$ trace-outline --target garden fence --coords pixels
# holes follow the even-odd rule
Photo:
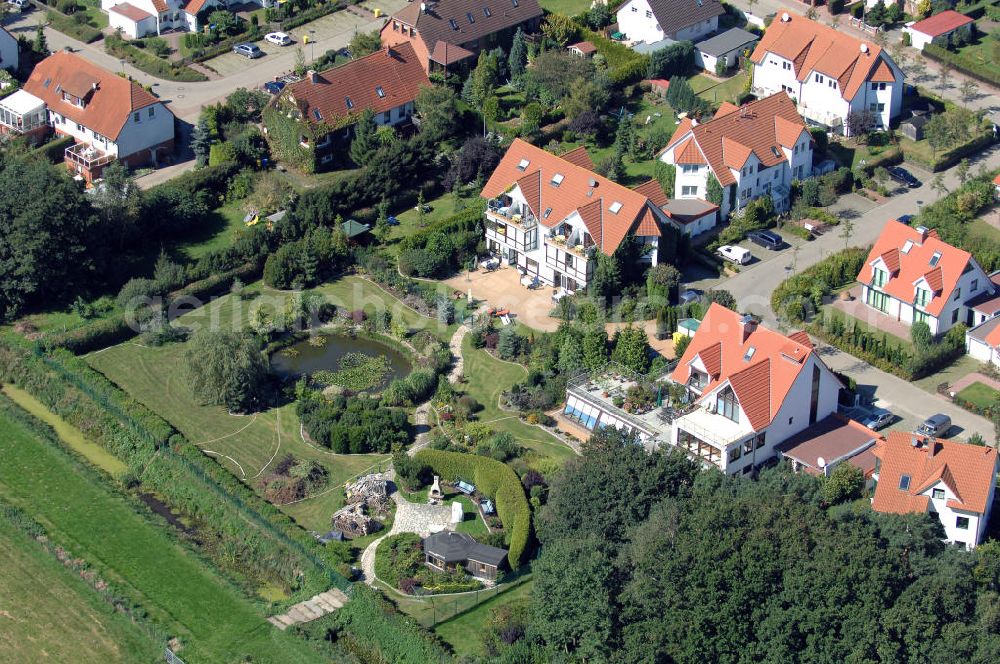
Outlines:
[[[185,664],[185,662],[180,658],[167,646],[164,653],[167,664]]]

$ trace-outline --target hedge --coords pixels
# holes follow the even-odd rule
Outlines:
[[[30,154],[35,155],[43,155],[45,159],[54,164],[60,164],[64,162],[65,158],[65,149],[74,144],[75,138],[70,135],[63,135],[54,138],[46,143],[34,149]]]
[[[521,483],[514,470],[502,462],[486,457],[462,453],[423,449],[414,456],[415,460],[431,467],[435,473],[449,480],[463,479],[476,485],[478,491],[494,498],[498,514],[504,526],[510,533],[508,560],[514,570],[526,561],[532,532],[531,511]]]
[[[923,54],[940,63],[947,63],[957,70],[975,79],[993,86],[1000,86],[1000,68],[987,64],[983,64],[963,54],[950,51],[934,44],[929,43],[923,47]]]
[[[781,282],[772,294],[770,304],[773,311],[793,324],[801,322],[807,318],[809,308],[818,309],[823,303],[823,298],[834,290],[854,282],[868,254],[869,249],[852,247],[831,255],[801,272]]]
[[[87,23],[79,24],[71,17],[50,9],[47,13],[47,19],[50,25],[56,30],[85,43],[91,43],[100,39],[103,35],[102,30],[93,27]]]
[[[413,234],[402,239],[399,245],[400,252],[407,249],[424,247],[432,235],[439,233],[449,234],[464,232],[481,228],[485,207],[485,201],[480,198],[470,203],[467,208],[455,214],[429,225]]]
[[[145,52],[116,35],[110,35],[105,38],[105,49],[107,53],[126,60],[138,69],[153,76],[167,80],[182,82],[201,82],[209,80],[206,76],[184,65],[173,64],[163,59]]]
[[[286,19],[279,23],[281,30],[285,32],[327,15],[343,9],[346,5],[338,1],[327,4],[321,4],[300,12],[294,16]]]
[[[942,171],[955,165],[963,158],[980,151],[987,146],[993,143],[992,131],[987,130],[967,142],[940,153],[936,157],[929,161],[911,151],[904,149],[903,153],[906,161],[917,164],[934,172]]]
[[[589,29],[581,29],[582,38],[591,42],[596,48],[598,53],[604,57],[608,67],[608,76],[611,82],[617,85],[625,85],[637,82],[645,78],[649,64],[649,56],[638,53],[620,43],[611,40]]]
[[[171,425],[129,396],[79,358],[61,350],[49,356],[28,349],[22,341],[10,335],[0,340],[0,381],[12,382],[30,393],[59,416],[84,431],[92,439],[130,466],[124,483],[134,482],[157,496],[174,511],[197,520],[207,535],[219,539],[218,552],[237,551],[236,560],[216,558],[209,549],[202,551],[231,574],[256,584],[257,579],[280,580],[293,589],[295,598],[309,596],[335,585],[345,590],[350,584],[322,556],[334,558],[339,551],[332,547],[321,551],[315,540],[285,515],[173,429]]]
[[[62,333],[46,336],[42,342],[46,349],[64,348],[78,355],[87,353],[120,343],[139,335],[139,324],[148,320],[153,314],[148,308],[131,312],[121,312]],[[259,263],[251,262],[226,272],[211,275],[170,293],[166,298],[166,302],[184,297],[203,298],[222,292],[237,278],[245,282],[254,281],[260,274],[261,267]]]

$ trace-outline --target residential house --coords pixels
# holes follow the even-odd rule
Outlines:
[[[598,252],[611,256],[627,236],[633,236],[647,248],[642,260],[653,265],[657,264],[657,247],[668,217],[644,195],[592,172],[592,162],[583,147],[558,157],[519,139],[515,139],[483,188],[481,196],[488,201],[486,212],[486,240],[489,251],[543,283],[564,288],[571,292],[584,289],[593,277]]]
[[[722,218],[726,219],[731,211],[743,208],[751,200],[766,195],[771,197],[777,211],[788,209],[791,181],[810,177],[812,169],[812,139],[794,104],[785,92],[781,92],[739,107],[724,102],[711,121],[700,123],[690,118],[682,119],[670,140],[659,156],[660,160],[677,167],[673,195],[675,199],[708,200],[709,177],[714,177],[722,188],[721,200],[711,202],[719,206]]]
[[[273,150],[310,171],[331,164],[337,152],[345,150],[353,133],[353,127],[362,112],[369,109],[374,112],[376,124],[395,126],[409,121],[414,111],[414,103],[421,87],[431,85],[418,59],[411,44],[403,43],[321,72],[309,71],[302,80],[289,84],[273,99],[264,115],[265,129]]]
[[[4,108],[0,110],[0,122],[6,130],[21,133],[47,133],[50,127],[56,134],[74,137],[76,143],[65,150],[65,160],[68,167],[89,183],[100,177],[104,167],[117,159],[132,168],[149,164],[156,166],[174,150],[174,115],[161,101],[134,81],[100,68],[81,56],[60,50],[37,64],[22,90],[3,100]]]
[[[738,65],[743,54],[749,52],[759,39],[757,35],[735,27],[695,45],[694,58],[695,64],[699,67],[710,72],[715,72],[721,61],[721,70],[726,71]]]
[[[982,541],[993,505],[998,467],[998,454],[995,448],[922,437],[898,431],[889,432],[885,445],[875,451],[879,461],[875,476],[877,481],[872,507],[875,511],[896,514],[927,513],[937,516],[944,528],[946,542],[972,549]]]
[[[19,66],[19,48],[17,40],[13,35],[0,25],[0,68],[5,69],[13,73],[17,71]]]
[[[505,565],[508,552],[503,549],[479,543],[468,534],[454,531],[441,531],[431,535],[423,540],[426,566],[441,572],[459,569],[463,569],[475,578],[491,582],[497,579],[499,570]]]
[[[797,103],[800,114],[809,121],[836,131],[847,131],[848,115],[871,111],[876,127],[886,127],[901,113],[904,74],[886,51],[876,44],[860,40],[847,33],[798,15],[785,12],[768,27],[751,57],[754,63],[753,90],[757,95],[770,95],[784,90]]]
[[[982,362],[988,362],[1000,367],[1000,270],[988,275],[993,287],[992,291],[985,289],[981,295],[968,302],[967,306],[973,311],[973,322],[966,334],[966,351],[968,355]]]
[[[421,2],[412,2],[390,17],[380,32],[383,46],[394,46],[409,42],[426,72],[472,68],[475,64],[475,58],[480,51],[499,47],[508,48],[517,29],[529,34],[536,32],[541,22],[542,10],[537,0],[428,0]]]
[[[130,0],[130,2],[120,2],[116,0],[101,0],[101,7],[108,15],[110,27],[120,29],[125,36],[133,39],[149,35],[159,35],[167,32],[180,31],[198,32],[204,21],[199,24],[199,17],[203,18],[212,11],[228,8],[225,0]],[[251,4],[263,4],[259,2]]]
[[[794,470],[817,476],[828,477],[838,465],[848,463],[862,472],[867,479],[873,476],[877,462],[875,454],[876,446],[883,443],[884,439],[881,435],[856,421],[834,413],[783,442],[777,448],[782,457],[790,461]]]
[[[690,395],[692,406],[671,422],[671,443],[707,465],[716,467],[728,474],[747,474],[763,463],[775,457],[780,445],[790,438],[836,412],[841,383],[816,352],[807,334],[800,332],[787,336],[759,325],[755,320],[713,303],[707,311],[691,341],[670,377],[673,382],[684,386]]]
[[[650,180],[635,187],[635,191],[644,195],[665,215],[673,227],[683,235],[690,237],[697,236],[717,226],[719,206],[703,200],[691,199],[669,199],[657,180]]]
[[[619,32],[623,32],[629,41],[652,44],[666,40],[679,41],[685,40],[697,41],[718,30],[719,17],[725,13],[722,3],[718,0],[629,0],[616,11]]]
[[[997,294],[998,288],[968,252],[952,246],[940,240],[936,232],[922,227],[912,227],[892,219],[886,225],[873,246],[857,278],[861,285],[861,298],[871,309],[906,324],[925,321],[934,335],[940,335],[960,322],[970,326],[978,321],[974,306],[982,297]]]
[[[921,51],[926,44],[933,43],[947,47],[952,35],[958,32],[968,32],[973,29],[974,19],[958,12],[948,9],[922,20],[908,23],[904,27],[903,32],[910,35],[910,45]]]

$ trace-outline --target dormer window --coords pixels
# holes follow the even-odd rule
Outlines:
[[[558,188],[564,179],[563,175],[559,173],[555,173],[551,179],[551,185]]]
[[[942,256],[941,252],[935,252],[929,261],[929,265],[933,267],[937,266]]]
[[[609,212],[613,214],[618,214],[621,209],[622,209],[623,205],[621,202],[615,201],[609,206]]]
[[[917,287],[916,291],[915,304],[918,306],[925,307],[929,302],[931,298],[931,292],[926,289]]]
[[[530,161],[526,159],[523,159],[519,162],[517,167],[519,171],[523,172],[526,170],[530,163]]]
[[[381,98],[385,98],[386,95],[383,88],[380,86],[376,86],[376,94]]]

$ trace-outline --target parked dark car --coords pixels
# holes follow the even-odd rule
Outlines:
[[[915,218],[915,216],[910,214],[900,215],[897,219],[900,223],[903,223],[907,225],[911,225],[911,223]]]
[[[770,250],[776,250],[781,248],[784,244],[783,238],[779,235],[771,231],[765,230],[753,231],[748,234],[748,238],[754,243]]]
[[[907,170],[901,167],[896,166],[888,169],[891,179],[910,188],[915,188],[921,186],[921,182]]]
[[[263,88],[268,92],[273,95],[279,94],[286,84],[284,81],[272,81],[264,83]]]
[[[251,59],[262,57],[264,53],[259,47],[254,44],[246,43],[241,43],[233,46],[233,52]]]

